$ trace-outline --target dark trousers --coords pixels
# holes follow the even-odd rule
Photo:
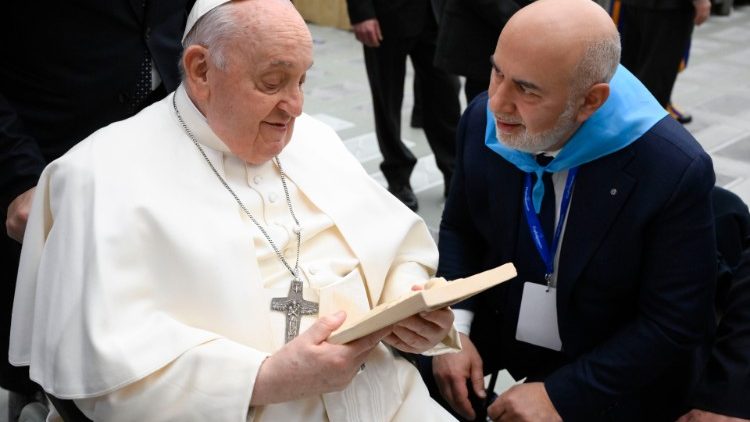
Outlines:
[[[633,73],[649,90],[664,108],[670,101],[671,94],[679,69],[680,62],[689,44],[693,28],[694,11],[692,7],[684,9],[658,10],[623,5],[621,11],[620,26],[622,49],[621,63]]]
[[[406,57],[410,57],[418,80],[423,108],[423,126],[427,140],[434,154],[438,168],[442,171],[446,182],[450,181],[454,165],[456,128],[460,114],[460,105],[458,99],[459,82],[456,77],[432,65],[435,49],[436,29],[434,25],[421,33],[418,37],[403,39],[385,38],[378,48],[364,47],[365,62],[372,95],[376,130],[379,146],[383,159],[380,167],[390,186],[400,186],[409,184],[409,178],[417,160],[401,140],[401,111],[403,99],[406,65]]]

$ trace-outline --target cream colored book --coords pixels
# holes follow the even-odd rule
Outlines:
[[[344,344],[374,332],[418,313],[431,311],[452,305],[508,280],[516,276],[516,270],[511,262],[498,267],[466,278],[458,279],[449,282],[442,278],[433,278],[425,284],[423,290],[413,291],[392,301],[378,305],[360,317],[345,321],[343,325],[329,336],[328,341],[337,344]]]

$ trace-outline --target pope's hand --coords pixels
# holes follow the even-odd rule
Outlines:
[[[31,188],[18,196],[10,203],[7,211],[6,228],[8,236],[17,241],[22,242],[31,206],[35,188]]]
[[[373,18],[352,25],[352,28],[355,34],[356,39],[358,40],[366,46],[371,47],[378,47],[383,38],[378,20]]]
[[[469,400],[466,380],[471,379],[472,387],[479,398],[486,398],[482,360],[476,348],[468,337],[462,333],[460,335],[462,347],[462,351],[458,353],[440,355],[433,358],[433,374],[441,394],[455,411],[468,420],[473,420],[476,415]]]
[[[685,414],[676,421],[679,422],[741,422],[748,420],[734,417],[727,416],[710,412],[697,409],[692,409],[691,411]]]
[[[346,315],[342,310],[334,314],[322,317],[308,329],[265,360],[261,366],[256,379],[251,401],[252,406],[295,400],[305,397],[344,389],[357,373],[371,350],[390,332],[391,326],[369,335],[343,345],[332,344],[326,341],[330,334],[344,322]]]
[[[411,316],[397,323],[392,326],[392,333],[383,339],[384,342],[403,352],[412,353],[421,353],[432,348],[446,337],[452,326],[454,317],[453,313],[448,307],[429,312],[425,312]]]
[[[543,383],[539,382],[534,382],[513,386],[501,395],[492,403],[488,409],[488,416],[494,421],[516,421],[541,422],[552,421],[556,422],[563,421],[550,400]]]

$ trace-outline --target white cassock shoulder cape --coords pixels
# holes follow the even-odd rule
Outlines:
[[[113,393],[138,395],[128,387],[172,365],[176,359],[203,366],[204,371],[168,382],[176,384],[174,396],[145,398],[188,408],[195,404],[180,399],[181,383],[207,389],[203,409],[168,412],[148,420],[245,420],[257,371],[264,358],[275,351],[268,326],[269,303],[259,291],[262,287],[252,239],[235,201],[218,182],[176,119],[171,95],[132,118],[99,130],[46,168],[38,184],[24,242],[15,298],[9,358],[14,365],[29,365],[31,378],[59,398],[84,399]],[[330,217],[359,261],[371,303],[376,304],[407,291],[416,280],[405,273],[416,262],[430,274],[436,266],[437,250],[423,222],[370,178],[330,128],[304,114],[295,120],[294,137],[279,157],[288,176],[318,209]],[[369,371],[371,393],[363,396],[361,391],[335,405],[325,404],[330,420],[362,419],[380,413],[388,419],[395,413],[403,386],[384,379],[389,370]],[[373,409],[356,400],[392,402]]]

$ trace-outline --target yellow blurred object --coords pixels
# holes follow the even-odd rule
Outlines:
[[[293,0],[294,4],[304,19],[312,23],[325,26],[330,26],[346,30],[350,29],[350,25],[346,2],[345,0]]]

